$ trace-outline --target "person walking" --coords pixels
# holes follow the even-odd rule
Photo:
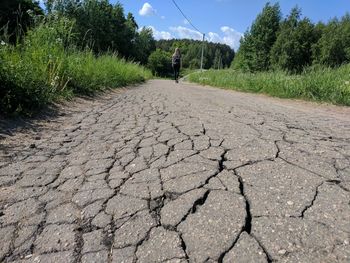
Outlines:
[[[174,54],[172,56],[172,65],[174,72],[174,78],[176,83],[178,83],[179,71],[180,71],[181,61],[181,54],[179,48],[176,48]]]

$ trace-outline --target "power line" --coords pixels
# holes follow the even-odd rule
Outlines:
[[[175,1],[176,0],[172,0],[172,1],[177,8],[181,13],[183,16],[195,30],[201,33],[201,31],[196,27],[195,27],[188,17],[187,17],[181,9],[177,4]]]

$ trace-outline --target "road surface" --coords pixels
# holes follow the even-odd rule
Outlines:
[[[261,95],[247,94],[184,83],[177,84],[164,80],[154,80],[142,85],[108,93],[100,98],[82,100],[65,108],[52,120],[34,121],[21,129],[12,129],[10,124],[2,126],[0,161],[0,261],[9,262],[248,262],[350,262],[350,109],[313,103],[272,98]]]

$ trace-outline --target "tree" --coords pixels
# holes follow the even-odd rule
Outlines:
[[[196,43],[192,43],[188,45],[187,50],[185,50],[181,49],[183,61],[182,62],[184,67],[187,67],[192,69],[201,67],[200,66],[201,48],[201,46]]]
[[[113,51],[117,51],[122,55],[126,55],[129,47],[128,39],[126,39],[126,21],[123,8],[119,3],[113,6],[106,0],[85,0],[82,5],[82,7],[77,10],[79,19],[77,21],[78,31],[81,39],[86,38],[93,40],[93,49],[96,53],[100,52],[104,52],[109,50]]]
[[[273,45],[277,37],[277,33],[279,29],[279,25],[281,18],[281,14],[279,4],[270,5],[270,3],[267,3],[260,14],[257,17],[253,23],[250,30],[246,32],[241,40],[241,45],[239,51],[240,55],[239,56],[240,62],[236,64],[240,66],[244,69],[252,71],[259,71],[268,70],[270,67],[270,52]]]
[[[132,15],[129,13],[127,19],[125,16],[123,6],[119,3],[113,5],[109,3],[109,0],[48,0],[45,2],[50,14],[56,14],[59,16],[64,16],[76,20],[75,32],[78,37],[77,45],[84,49],[87,46],[93,49],[95,53],[99,53],[109,51],[116,52],[120,55],[129,58],[132,54],[132,50],[130,47],[135,39],[137,29],[137,25]]]
[[[271,63],[273,68],[285,70],[292,73],[300,73],[305,66],[309,66],[312,62],[312,53],[311,49],[317,40],[317,35],[313,25],[308,18],[301,19],[301,10],[297,7],[292,9],[290,14],[281,24],[277,39],[271,50]]]
[[[161,76],[167,76],[171,74],[172,74],[171,61],[171,53],[169,53],[159,49],[156,49],[156,51],[152,52],[148,60],[148,66],[151,70],[154,75]]]
[[[220,49],[216,49],[215,51],[215,55],[214,59],[213,66],[215,69],[222,69],[223,67],[222,59],[222,55]]]
[[[328,66],[335,67],[341,65],[341,64],[350,62],[350,15],[346,14],[341,20],[335,19],[331,20],[328,24],[322,27],[320,25],[320,30],[322,30],[322,35],[317,43],[313,47],[313,58],[315,64],[322,64]]]
[[[0,0],[0,31],[2,31],[8,35],[8,39],[11,43],[15,43],[18,37],[22,37],[26,31],[33,25],[35,17],[39,15],[43,15],[43,11],[37,2],[30,0]]]
[[[148,60],[148,58],[152,52],[156,49],[155,44],[155,39],[154,41],[152,30],[149,28],[143,27],[140,32],[136,34],[136,36],[133,49],[134,50],[133,55],[133,56],[136,60],[141,62],[141,64],[147,64]]]
[[[139,28],[137,23],[136,22],[134,17],[132,13],[129,12],[127,16],[126,23],[132,30],[137,30]]]

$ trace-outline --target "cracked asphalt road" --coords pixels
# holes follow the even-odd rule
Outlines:
[[[83,101],[77,106],[64,110],[62,114],[48,123],[44,121],[35,123],[28,129],[3,136],[1,143],[0,168],[0,261],[9,262],[247,262],[350,262],[350,109],[227,91],[183,83],[179,84],[163,80],[153,80],[146,84],[119,92],[112,92],[101,98]]]

